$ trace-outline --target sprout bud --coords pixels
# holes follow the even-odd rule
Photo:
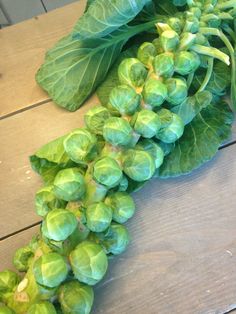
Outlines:
[[[116,110],[122,115],[132,115],[136,111],[140,104],[141,98],[139,94],[137,94],[135,90],[131,87],[127,85],[120,85],[114,88],[113,88],[109,97],[109,105],[113,107]]]
[[[161,77],[165,77],[167,78],[172,76],[174,72],[174,61],[173,54],[171,53],[165,52],[167,53],[163,53],[156,56],[153,61],[153,67],[155,74]]]
[[[172,143],[179,139],[183,134],[184,128],[184,124],[181,118],[177,115],[173,113],[173,119],[171,123],[167,127],[160,129],[158,133],[157,134],[157,138],[166,143]]]
[[[186,51],[182,51],[178,53],[176,53],[175,58],[175,70],[178,74],[183,75],[187,75],[195,71],[200,65],[200,59],[198,55],[198,54],[191,52]]]
[[[69,257],[72,269],[75,276],[79,281],[85,283],[89,285],[94,285],[100,281],[104,276],[107,270],[108,264],[107,257],[101,246],[97,244],[90,241],[83,241],[72,251]]]
[[[132,137],[132,131],[133,131],[131,127],[127,121],[121,118],[115,117],[110,117],[106,122],[103,129],[103,135],[106,141],[110,143],[115,146],[120,145],[125,145],[129,143],[131,141]]]
[[[57,314],[57,313],[53,304],[47,301],[44,301],[36,303],[31,306],[30,307],[26,314]]]
[[[136,149],[144,150],[145,151],[151,154],[155,161],[155,164],[156,168],[159,168],[163,162],[164,158],[164,153],[161,147],[156,143],[152,140],[148,139],[144,139],[137,144]]]
[[[28,270],[29,266],[29,264],[31,260],[34,255],[34,254],[31,249],[27,246],[20,248],[15,252],[14,256],[13,263],[17,270],[21,272],[25,272]]]
[[[19,275],[14,272],[10,270],[5,270],[1,272],[0,273],[0,297],[2,293],[8,292],[12,292],[13,290],[20,281],[20,279]]]
[[[179,43],[179,36],[175,31],[171,30],[166,30],[168,31],[164,31],[160,36],[161,44],[163,49],[167,52],[171,51],[175,51],[176,50]]]
[[[92,231],[95,232],[101,232],[107,229],[109,226],[111,222],[112,218],[112,209],[104,203],[103,202],[99,202],[91,205],[87,207],[86,212],[87,227]]]
[[[131,121],[131,125],[133,125],[135,131],[145,138],[149,138],[154,137],[161,126],[161,123],[159,118],[157,114],[150,110],[148,110],[144,109],[139,112],[133,117],[133,121]]]
[[[138,59],[134,58],[128,58],[123,60],[119,66],[118,70],[118,74],[119,78],[121,84],[124,84],[129,85],[135,88],[137,88],[142,87],[146,79],[148,72],[146,68],[143,63],[141,63]]]
[[[145,42],[139,47],[138,51],[137,56],[140,61],[147,66],[150,67],[152,66],[153,59],[157,54],[156,48],[155,47],[152,43],[146,42]]]
[[[86,113],[84,117],[87,128],[92,132],[96,134],[102,134],[103,127],[106,120],[110,117],[110,113],[109,112],[105,107],[101,106],[96,106],[92,108]]]
[[[176,78],[170,78],[165,81],[165,83],[167,87],[168,92],[167,101],[172,105],[178,105],[182,103],[186,98],[188,93],[188,88],[185,80],[184,79]]]
[[[145,87],[144,85],[143,96],[144,102],[149,106],[150,106],[155,109],[157,107],[161,106],[165,100],[167,96],[167,87],[160,81],[156,79],[150,78],[146,81]]]

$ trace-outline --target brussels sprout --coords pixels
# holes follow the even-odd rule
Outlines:
[[[155,161],[155,164],[156,168],[159,168],[163,162],[164,158],[164,153],[161,147],[156,143],[152,140],[148,139],[144,139],[137,144],[136,149],[140,149],[145,151],[151,154]]]
[[[187,75],[195,71],[200,65],[200,60],[199,55],[193,52],[184,51],[180,51],[180,52],[175,54],[175,71],[179,74],[183,75]]]
[[[0,273],[0,297],[1,299],[1,294],[7,292],[11,292],[14,288],[20,281],[20,277],[14,272],[10,270],[5,270],[1,272]]]
[[[182,120],[178,115],[174,114],[173,115],[173,119],[171,123],[171,124],[166,127],[159,130],[157,134],[157,138],[166,143],[173,143],[183,135],[184,128],[184,124]]]
[[[75,276],[79,281],[90,285],[94,285],[102,279],[107,271],[108,263],[107,257],[101,246],[90,241],[83,241],[76,247],[74,251],[72,251],[69,257],[72,269]]]
[[[122,171],[118,163],[115,159],[108,157],[102,157],[102,158],[95,162],[94,166],[93,167],[93,176],[95,180],[99,183],[111,188],[117,185],[118,185],[122,178]]]
[[[37,191],[35,198],[35,207],[36,211],[39,216],[45,216],[48,212],[54,208],[63,208],[66,204],[66,202],[62,200],[57,199],[53,191],[53,187],[51,184],[50,186],[46,186]]]
[[[144,151],[135,150],[133,149],[129,149],[124,153],[123,160],[123,169],[126,175],[132,179],[139,182],[148,180],[152,177],[155,171],[155,162],[152,156],[148,153]]]
[[[85,164],[88,162],[92,161],[97,155],[97,141],[96,136],[92,134],[92,133],[85,129],[76,129],[68,135],[65,139],[63,143],[64,144],[64,148],[70,159],[77,163]]]
[[[42,224],[42,226],[41,230],[44,236],[50,239],[57,241],[62,241],[66,239],[73,233],[76,228],[78,224],[78,222],[74,214],[66,210],[62,209],[55,209],[48,213],[48,214]]]
[[[165,77],[167,78],[172,76],[174,72],[174,61],[173,54],[168,52],[164,52],[156,56],[153,61],[153,67],[155,74],[161,77]],[[166,98],[165,96],[164,100]]]
[[[188,88],[186,83],[187,82],[182,79],[178,78],[170,78],[165,81],[167,88],[168,92],[167,101],[172,105],[178,105],[182,103],[186,98],[188,93]]]
[[[106,120],[110,117],[110,113],[109,112],[105,107],[101,106],[96,106],[87,111],[84,117],[85,123],[88,129],[92,132],[96,134],[102,134],[104,124]]]
[[[39,302],[32,305],[27,312],[27,314],[57,314],[57,313],[54,306],[49,302],[47,301],[41,301],[43,302]]]
[[[142,87],[145,81],[148,74],[148,72],[146,68],[142,62],[135,58],[127,58],[123,60],[119,66],[118,71],[118,75],[120,83],[123,84],[129,85],[135,88],[137,88]]]
[[[87,188],[85,196],[83,200],[83,203],[85,206],[89,205],[93,203],[102,201],[105,197],[108,190],[108,188],[103,185],[98,183],[95,181],[90,173],[87,173],[85,177]]]
[[[120,182],[118,187],[118,191],[126,191],[128,187],[129,183],[127,178],[124,174]]]
[[[157,112],[158,115],[160,119],[161,123],[161,128],[168,127],[166,126],[170,125],[173,120],[173,114],[170,110],[163,108],[158,111]]]
[[[160,81],[156,79],[150,78],[149,78],[146,82],[144,86],[143,93],[142,92],[143,98],[145,103],[155,109],[157,107],[158,107],[163,104],[167,96],[167,87]]]
[[[13,263],[17,270],[21,272],[25,272],[28,270],[29,266],[29,264],[31,260],[34,255],[34,254],[31,249],[27,246],[20,248],[15,252],[14,256]]]
[[[152,65],[153,58],[157,55],[156,47],[152,43],[148,42],[144,42],[139,48],[137,54],[138,59],[144,64],[149,67],[153,66]]]
[[[157,54],[158,55],[164,52],[163,47],[162,49],[160,38],[158,37],[159,38],[155,38],[152,42],[152,43],[155,47]],[[153,62],[153,59],[152,60]]]
[[[163,32],[162,32],[160,36],[160,39],[163,50],[167,52],[168,51],[174,51],[176,50],[179,43],[179,36],[175,31],[171,30],[167,30]]]
[[[75,168],[68,168],[60,171],[57,174],[54,181],[54,192],[58,198],[62,199],[66,201],[73,201],[81,199],[84,196],[86,188],[84,178],[80,172],[79,169]]]
[[[112,218],[112,209],[103,202],[99,202],[91,205],[87,207],[86,212],[87,227],[92,231],[95,232],[101,232],[107,229],[109,226],[111,222]]]
[[[135,90],[131,87],[127,85],[120,85],[118,86],[113,88],[109,96],[109,104],[122,115],[131,115],[136,111],[140,104],[141,100],[141,98],[139,94],[137,94]]]
[[[1,304],[3,305],[0,305],[0,314],[15,314],[15,312],[11,309],[5,305]]]
[[[111,254],[116,255],[123,253],[126,249],[130,241],[130,237],[128,231],[126,227],[120,224],[114,223],[112,223],[108,230],[106,232],[97,234],[95,236],[97,240],[102,246],[106,252],[107,254]]]
[[[62,283],[66,278],[68,273],[68,267],[64,258],[60,255],[56,253],[48,253],[43,255],[34,262],[33,267],[33,273],[35,277],[36,282],[40,284],[41,285],[52,288],[56,287]]]
[[[110,117],[106,122],[103,129],[103,135],[106,141],[110,143],[115,146],[120,145],[125,145],[129,143],[131,141],[132,137],[132,131],[133,131],[131,127],[127,121],[121,118],[115,117]]]
[[[168,25],[170,25],[171,29],[173,29],[176,33],[181,34],[183,27],[183,22],[180,18],[174,17],[172,17],[168,19]]]
[[[119,223],[124,223],[134,215],[135,209],[135,204],[132,198],[128,193],[124,192],[117,192],[111,194],[105,199],[105,203],[111,208],[113,212],[112,215],[113,220]]]
[[[64,314],[89,314],[93,305],[94,295],[92,287],[83,284],[77,281],[71,281],[65,283],[60,287],[58,296],[61,307]]]
[[[157,114],[150,110],[143,109],[134,116],[132,122],[131,120],[131,125],[133,125],[135,131],[145,138],[150,138],[156,135],[157,131],[161,128],[161,123],[159,118]]]
[[[185,32],[197,33],[199,30],[199,22],[198,18],[194,17],[195,16],[191,16],[186,19],[185,24],[183,30]]]

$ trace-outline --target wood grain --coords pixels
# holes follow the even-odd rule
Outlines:
[[[126,253],[116,257],[110,262],[109,270],[105,278],[95,289],[95,304],[92,313],[113,314],[121,313],[128,314],[222,314],[236,307],[236,274],[235,270],[236,254],[236,213],[235,209],[236,195],[235,177],[236,173],[236,144],[222,150],[214,160],[192,174],[179,178],[167,180],[153,180],[141,191],[135,194],[137,209],[136,215],[127,225],[131,233],[132,241]],[[28,242],[36,228],[0,242],[0,256],[2,263],[1,268],[11,267],[10,261],[16,248]]]
[[[1,92],[0,111],[0,117],[10,114],[18,110],[49,100],[49,96],[35,83],[35,74],[42,63],[44,59],[45,52],[56,43],[59,39],[67,34],[71,29],[78,18],[82,15],[86,1],[82,0],[67,6],[39,16],[27,21],[0,30],[0,88]]]
[[[4,219],[0,219],[0,238],[6,235],[38,221],[39,219],[34,212],[34,194],[42,183],[39,177],[31,170],[28,157],[44,144],[66,133],[75,128],[83,126],[83,117],[85,113],[92,105],[96,104],[97,100],[94,96],[89,102],[78,111],[74,113],[70,113],[50,103],[26,111],[7,118],[0,121],[0,155],[0,170],[1,174],[0,179],[0,207],[4,214]]]

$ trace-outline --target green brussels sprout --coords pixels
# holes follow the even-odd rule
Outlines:
[[[153,61],[153,67],[155,74],[161,77],[165,77],[167,78],[172,76],[174,72],[174,58],[172,53],[168,52],[164,52],[156,56]]]
[[[54,181],[54,192],[58,198],[62,199],[66,201],[73,201],[81,199],[84,196],[86,188],[84,178],[80,172],[79,169],[75,168],[68,168],[60,171],[57,174]]]
[[[68,274],[68,267],[64,258],[59,254],[52,252],[45,254],[40,257],[34,262],[33,267],[33,273],[35,277],[36,282],[40,284],[41,285],[52,288],[59,286],[66,278]]]
[[[93,306],[94,295],[92,287],[83,284],[78,281],[70,281],[65,283],[59,288],[58,298],[61,306],[61,308],[63,313],[66,314],[88,314],[91,312],[92,304]]]
[[[129,183],[127,178],[124,174],[120,182],[118,187],[118,191],[126,191],[128,187]]]
[[[152,65],[153,58],[157,55],[157,53],[155,45],[149,42],[144,42],[139,48],[137,54],[137,58],[144,64],[149,67],[153,66]]]
[[[193,44],[194,45],[195,44],[197,36],[195,35],[197,34],[193,34],[188,32],[183,32],[185,33],[182,33],[180,37],[180,41],[178,49],[179,51],[183,50],[187,50],[191,48]]]
[[[121,118],[115,117],[110,117],[106,122],[103,129],[103,135],[105,140],[115,146],[128,144],[131,141],[132,137],[132,131],[133,131],[129,123],[125,120]]]
[[[197,53],[186,51],[181,51],[175,54],[175,72],[176,72],[181,75],[187,75],[195,71],[200,65],[200,59]]]
[[[0,305],[0,314],[15,314],[15,312],[11,309],[5,305],[1,304],[3,305]]]
[[[91,205],[87,207],[86,212],[87,227],[92,231],[95,232],[101,232],[107,229],[109,226],[112,220],[112,209],[103,202],[99,202]]]
[[[66,204],[66,202],[62,200],[57,199],[55,196],[52,185],[48,186],[46,186],[37,191],[35,198],[35,207],[36,211],[39,216],[45,216],[48,212],[54,208],[63,208]]]
[[[108,188],[101,184],[95,181],[90,173],[87,173],[85,177],[85,181],[87,186],[87,188],[85,196],[83,200],[83,203],[86,207],[87,206],[93,203],[102,201],[105,197],[107,193],[108,189]]]
[[[135,88],[137,88],[142,87],[145,81],[148,74],[148,72],[146,68],[142,62],[135,58],[127,58],[123,60],[119,66],[118,71],[118,75],[120,83],[123,84],[129,85]]]
[[[132,115],[137,109],[140,105],[141,99],[140,95],[136,93],[136,91],[131,87],[127,85],[120,85],[118,86],[113,88],[109,96],[109,104],[122,115]]]
[[[131,120],[131,125],[133,125],[135,131],[143,137],[145,138],[149,138],[154,137],[159,129],[160,129],[161,125],[160,119],[156,113],[150,110],[143,109],[134,116],[132,122]]]
[[[163,47],[162,49],[160,38],[158,37],[159,38],[155,38],[152,42],[152,43],[155,47],[157,54],[158,55],[164,52]],[[153,59],[152,60],[153,62]]]
[[[30,307],[26,314],[57,314],[57,313],[53,304],[47,301],[42,301],[37,303],[36,303],[30,306]]]
[[[140,149],[145,151],[151,154],[155,161],[155,164],[156,168],[159,168],[163,162],[164,158],[164,153],[161,147],[156,143],[152,140],[148,139],[143,139],[145,140],[141,140],[136,146],[136,149]]]
[[[160,36],[160,39],[163,50],[167,52],[171,51],[175,51],[176,50],[179,43],[179,35],[173,30],[167,30],[163,32],[162,32]]]
[[[111,188],[117,185],[118,185],[122,178],[122,171],[118,163],[115,159],[108,157],[102,157],[102,158],[98,160],[94,163],[93,170],[93,176],[95,180],[99,183]]]
[[[166,126],[170,125],[173,120],[173,113],[169,110],[165,108],[163,108],[159,110],[158,109],[157,113],[160,119],[161,123],[161,128],[168,127]]]
[[[85,123],[88,129],[93,133],[102,135],[103,129],[104,124],[106,120],[110,117],[110,112],[105,107],[97,105],[89,110],[88,110],[84,117]]]
[[[73,233],[76,228],[78,224],[78,222],[74,214],[71,212],[67,210],[61,209],[55,209],[48,213],[48,214],[42,224],[42,226],[41,230],[44,236],[50,239],[57,241],[61,241],[65,240]]]
[[[97,140],[96,136],[87,130],[80,128],[82,129],[77,129],[71,132],[65,139],[63,143],[66,152],[72,161],[73,161],[80,164],[85,164],[88,162],[92,161],[97,155],[98,154],[97,149]]]
[[[21,272],[25,272],[28,270],[30,261],[34,255],[34,252],[27,246],[26,246],[16,250],[15,255],[14,253],[13,263],[17,270]]]
[[[168,24],[176,33],[181,34],[183,27],[183,22],[180,18],[176,17],[172,17],[168,19]]]
[[[173,119],[171,123],[171,124],[164,128],[162,128],[158,131],[157,136],[157,138],[166,143],[173,143],[183,135],[184,128],[184,124],[182,120],[178,115],[173,113]]]
[[[90,241],[83,241],[70,253],[69,258],[73,272],[76,278],[81,282],[85,283],[89,285],[94,285],[100,281],[104,276],[107,270],[108,264],[108,260],[106,255],[104,251],[101,246],[97,244]]]
[[[185,32],[197,33],[199,30],[199,22],[198,18],[193,16],[190,16],[186,19],[185,24],[183,30]]]
[[[188,93],[188,88],[185,80],[178,78],[170,78],[165,81],[165,82],[168,92],[167,101],[172,105],[178,105],[182,103],[187,97]]]
[[[1,299],[1,294],[7,292],[11,292],[16,286],[20,281],[20,279],[19,275],[14,272],[10,270],[5,270],[1,272],[0,273],[0,297]]]
[[[138,182],[145,181],[151,178],[153,175],[155,171],[155,162],[152,156],[148,153],[144,151],[129,149],[124,154],[122,163],[123,165],[123,169],[126,175],[133,180]]]
[[[145,104],[149,105],[150,106],[155,109],[157,107],[161,106],[165,100],[167,96],[167,87],[162,82],[158,80],[153,78],[149,78],[146,82],[144,86],[143,93],[142,93]]]
[[[103,247],[107,254],[111,254],[116,255],[123,253],[126,249],[130,241],[130,237],[128,231],[126,227],[120,224],[114,223],[112,223],[108,230],[106,232],[97,234],[95,236],[96,240],[99,241],[100,245]]]
[[[124,223],[134,215],[135,209],[135,204],[132,198],[128,193],[124,192],[115,192],[106,197],[105,202],[109,207],[110,208],[112,208],[112,217],[114,221],[120,223]]]

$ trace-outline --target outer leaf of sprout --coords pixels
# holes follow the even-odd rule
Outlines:
[[[129,143],[130,140],[131,142],[132,136],[132,129],[128,122],[125,120],[121,118],[115,117],[110,117],[106,122],[103,129],[103,135],[106,141],[110,143],[115,146],[121,145],[125,145]]]
[[[122,115],[132,115],[136,111],[140,104],[141,100],[141,99],[140,95],[136,93],[136,92],[131,86],[125,85],[120,85],[114,88],[113,88],[110,94],[109,99],[109,105],[113,107],[116,110]]]
[[[123,169],[126,175],[132,179],[132,180],[140,182],[145,181],[151,178],[153,175],[155,171],[155,162],[152,156],[148,153],[144,151],[130,149],[125,152],[124,153],[123,159],[122,161]]]
[[[85,177],[87,188],[85,196],[83,200],[83,203],[86,207],[87,206],[93,203],[102,201],[105,197],[108,190],[108,188],[101,184],[95,181],[92,175],[93,174],[87,173]]]
[[[165,83],[167,87],[168,92],[167,101],[172,105],[178,105],[183,102],[186,98],[188,93],[188,88],[185,80],[178,78],[170,78],[165,81]]]
[[[109,226],[111,222],[112,218],[112,209],[104,203],[103,202],[99,202],[91,205],[87,207],[86,212],[87,227],[92,231],[95,232],[102,232],[106,230]]]
[[[30,307],[26,314],[57,314],[57,313],[52,303],[51,303],[47,301],[44,301],[36,303],[31,306]]]
[[[186,50],[188,50],[194,43],[195,45],[196,39],[196,34],[193,34],[189,32],[185,32],[181,34],[180,38],[180,42],[178,48],[179,51]]]
[[[173,29],[176,33],[180,34],[182,31],[183,25],[183,21],[180,19],[176,17],[170,17],[168,20],[168,24],[170,25],[171,29]]]
[[[72,251],[69,257],[72,269],[75,276],[79,281],[90,285],[94,285],[102,279],[107,271],[108,263],[107,257],[101,246],[90,241],[83,241]]]
[[[50,239],[57,241],[62,241],[66,239],[73,233],[77,226],[78,222],[74,214],[66,210],[62,209],[55,209],[48,213],[48,214],[42,224],[42,229],[41,229],[44,236]]]
[[[5,270],[1,272],[0,273],[0,295],[1,297],[1,293],[10,292],[14,289],[15,286],[19,283],[20,279],[19,275],[14,272],[10,270]]]
[[[120,182],[118,187],[118,191],[123,192],[127,190],[129,183],[127,178],[124,174]]]
[[[153,45],[155,46],[157,54],[158,55],[162,53],[164,53],[164,51],[161,44],[160,38],[158,37],[159,38],[155,38],[152,42]]]
[[[92,132],[96,134],[102,134],[103,127],[106,120],[110,117],[110,113],[109,112],[105,107],[101,106],[98,105],[88,110],[84,117],[85,123],[88,129]]]
[[[191,49],[192,50],[199,54],[201,54],[212,57],[218,59],[223,62],[227,64],[228,65],[230,64],[230,60],[229,56],[224,53],[218,49],[213,47],[208,47],[196,44],[192,46]]]
[[[51,186],[46,186],[37,191],[35,198],[35,207],[37,214],[41,216],[45,216],[48,212],[54,208],[64,208],[66,204],[66,202],[62,200],[57,199],[54,193],[53,189],[53,185],[49,185]]]
[[[138,149],[146,151],[152,155],[155,161],[156,168],[159,168],[163,162],[164,158],[164,152],[162,148],[157,143],[152,140],[148,139],[143,139],[136,145],[136,149]]]
[[[135,88],[142,87],[146,79],[148,72],[146,68],[142,62],[135,58],[127,58],[123,60],[119,66],[118,71],[118,75],[120,83],[123,84],[129,85]]]
[[[171,123],[171,124],[164,128],[160,129],[158,133],[157,134],[157,138],[166,143],[173,143],[183,135],[184,128],[184,124],[182,120],[178,115],[174,114],[173,115],[173,119]]]
[[[200,60],[199,56],[195,53],[194,53],[187,51],[182,51],[180,52],[175,54],[175,72],[176,72],[181,75],[187,75],[193,72],[195,72],[200,65]]]
[[[78,281],[71,281],[64,283],[59,289],[59,300],[62,310],[64,314],[77,314],[75,313],[84,314],[89,314],[91,310],[94,298],[94,294],[92,288],[92,287],[83,284]]]
[[[157,113],[161,121],[161,128],[167,127],[168,126],[172,123],[173,119],[173,114],[170,110],[163,108],[159,110],[158,109]]]
[[[33,267],[33,271],[35,278],[36,281],[41,285],[52,288],[59,286],[66,278],[68,273],[68,268],[65,259],[60,255],[56,253],[49,253],[43,255],[35,261]]]
[[[152,65],[153,58],[157,55],[157,51],[155,45],[149,42],[144,42],[139,48],[138,50],[137,57],[142,63],[149,67]]]
[[[113,187],[119,184],[119,183],[122,178],[122,171],[118,163],[115,159],[108,157],[102,157],[102,158],[96,161],[93,167],[93,176],[95,180],[99,183],[104,185],[109,188]]]
[[[113,212],[112,217],[114,221],[120,223],[124,223],[134,215],[135,209],[135,204],[132,198],[128,193],[124,192],[115,192],[117,193],[112,193],[105,198],[105,203],[111,208]]]
[[[172,30],[168,31],[169,30],[165,31],[160,35],[160,38],[162,47],[166,52],[170,51],[174,51],[176,50],[179,43],[179,35],[174,31]]]
[[[34,255],[33,251],[27,246],[20,248],[15,252],[13,260],[13,263],[17,270],[21,272],[25,272],[27,271],[29,267],[29,263]]]
[[[73,201],[81,199],[84,195],[86,190],[84,178],[80,172],[79,169],[75,168],[68,168],[60,171],[58,173],[55,178],[53,185],[54,185],[54,192],[57,197],[63,200],[68,201]]]
[[[97,149],[97,141],[96,136],[87,130],[85,129],[76,129],[76,130],[70,133],[65,139],[63,143],[66,152],[70,158],[72,160],[77,163],[81,164],[85,164],[88,162],[92,161],[97,155],[98,154]]]
[[[160,119],[156,113],[150,110],[143,109],[136,114],[131,122],[131,125],[133,125],[135,131],[143,137],[146,138],[150,138],[154,137],[159,129],[160,129],[161,125]]]
[[[162,53],[156,56],[153,61],[153,69],[156,75],[160,76],[161,77],[165,77],[167,78],[172,76],[174,72],[174,61],[173,54],[168,52],[164,52],[166,53]]]

